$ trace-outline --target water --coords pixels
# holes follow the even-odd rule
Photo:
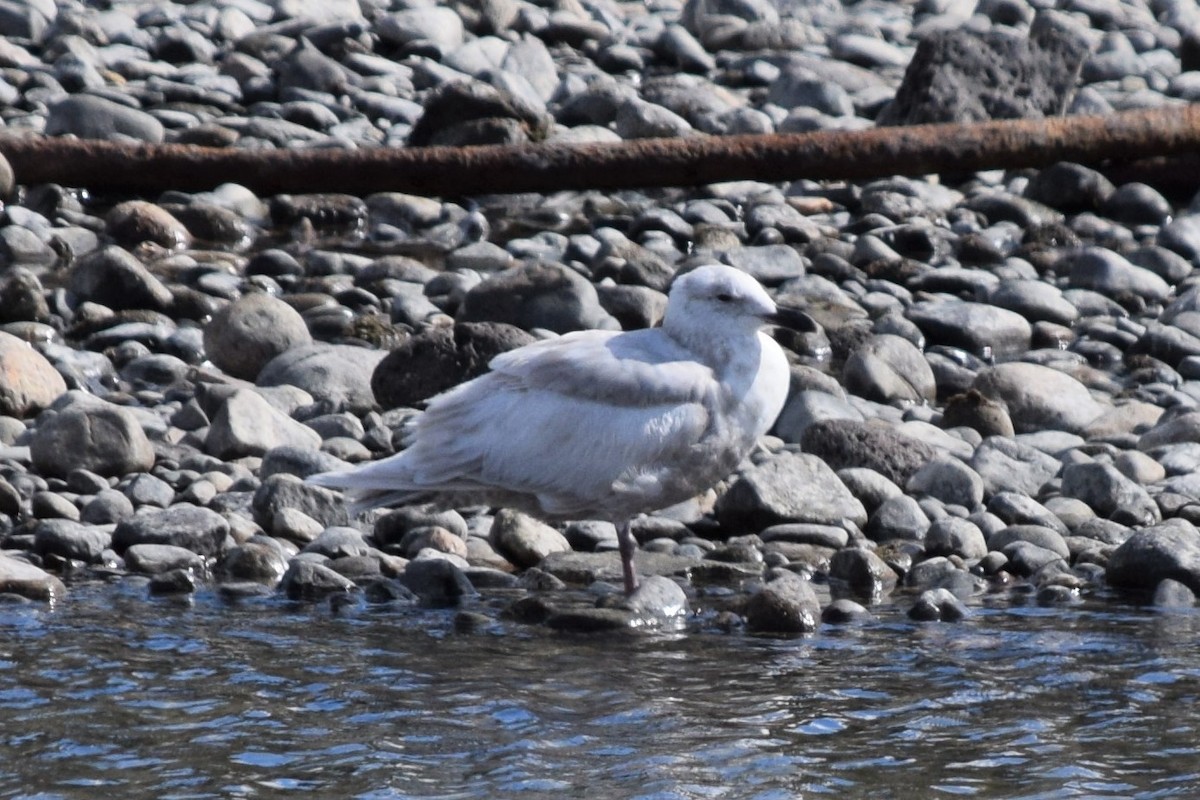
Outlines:
[[[39,605],[0,606],[0,798],[498,798],[694,798],[895,797],[1195,797],[1200,790],[1200,616],[1191,612],[1158,613],[1110,603],[1056,610],[1021,607],[982,608],[964,624],[914,624],[887,606],[872,623],[784,641],[723,634],[698,626],[680,632],[578,636],[501,623],[468,633],[455,630],[452,612],[295,605],[275,599],[228,603],[204,593],[190,603],[149,599],[134,586],[75,586],[71,600],[53,610]]]

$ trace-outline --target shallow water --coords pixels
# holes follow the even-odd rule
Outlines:
[[[138,586],[82,586],[55,610],[36,605],[0,606],[0,798],[254,798],[296,796],[362,798],[601,797],[605,798],[980,797],[1195,797],[1200,790],[1200,616],[1193,612],[1160,613],[1110,604],[1051,610],[1028,607],[982,608],[962,624],[909,623],[897,608],[882,608],[871,623],[782,640],[712,632],[702,627],[671,633],[568,635],[503,623],[470,632],[456,631],[452,612],[297,605],[273,599],[229,603],[202,593],[191,603],[147,599]]]

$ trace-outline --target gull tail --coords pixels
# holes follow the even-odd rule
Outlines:
[[[305,481],[311,484],[344,491],[349,513],[353,516],[374,508],[391,506],[419,501],[430,493],[428,488],[420,487],[413,482],[411,469],[404,459],[404,453],[347,470],[322,473],[309,476]]]

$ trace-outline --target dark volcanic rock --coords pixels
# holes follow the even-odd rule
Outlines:
[[[1037,118],[1061,115],[1067,106],[1088,49],[1087,41],[1070,27],[1063,17],[1043,13],[1035,20],[1028,39],[998,29],[982,34],[960,29],[940,31],[928,35],[919,44],[893,101],[878,117],[879,124],[906,125],[936,122],[966,122],[1013,118]]]
[[[394,349],[379,363],[371,377],[371,389],[382,408],[411,407],[459,384],[485,373],[492,358],[499,354],[536,341],[531,335],[512,325],[493,322],[465,322],[454,325],[452,329],[441,327],[430,328],[407,339]]]

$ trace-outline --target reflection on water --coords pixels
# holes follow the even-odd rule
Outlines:
[[[606,798],[981,797],[1195,797],[1200,790],[1200,638],[1200,615],[1162,614],[1111,605],[1057,610],[986,608],[961,624],[912,624],[892,609],[860,628],[825,628],[807,639],[775,640],[709,633],[567,636],[514,625],[470,633],[455,632],[451,613],[296,606],[273,600],[231,605],[207,596],[190,605],[145,600],[138,590],[80,587],[63,607],[0,606],[0,798],[259,798],[288,796],[386,798],[602,797]]]

